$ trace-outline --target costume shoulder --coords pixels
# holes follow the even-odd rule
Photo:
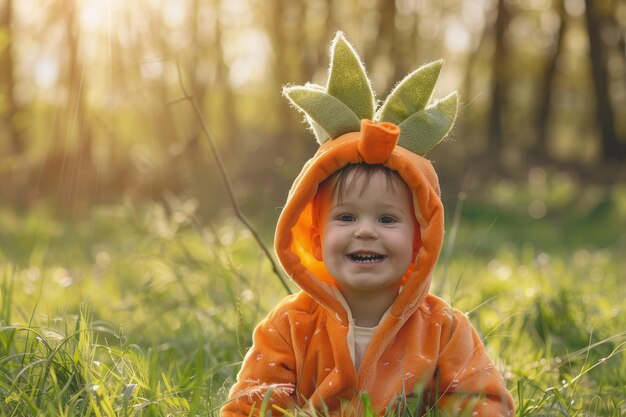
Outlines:
[[[466,314],[459,310],[451,306],[444,300],[434,295],[429,293],[420,306],[418,310],[423,315],[427,317],[434,322],[441,326],[441,349],[450,348],[447,344],[455,338],[455,333],[477,333]]]
[[[288,311],[310,312],[318,306],[317,301],[309,294],[303,291],[299,291],[296,293],[288,296],[284,298],[272,309],[268,315],[268,317],[274,317],[283,314]]]
[[[436,322],[443,326],[444,330],[447,326],[451,326],[455,319],[454,316],[455,309],[449,305],[446,301],[433,294],[429,293],[424,299],[418,308],[418,312],[428,319]]]
[[[288,325],[290,318],[295,315],[311,315],[316,314],[317,310],[321,308],[321,305],[310,295],[304,291],[299,291],[298,293],[288,296],[283,299],[271,310],[263,321],[275,326]]]

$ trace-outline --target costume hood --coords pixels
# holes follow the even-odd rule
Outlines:
[[[346,165],[355,163],[382,164],[398,172],[411,190],[422,243],[405,277],[403,289],[392,306],[389,314],[401,320],[415,311],[428,294],[431,276],[442,246],[444,214],[436,171],[424,155],[448,135],[457,116],[458,97],[456,92],[430,105],[431,96],[443,62],[436,61],[423,66],[410,74],[398,84],[377,110],[370,82],[359,57],[340,31],[331,45],[331,62],[327,87],[311,84],[284,87],[283,93],[299,111],[303,113],[321,147],[305,165],[293,184],[277,225],[275,240],[275,248],[278,258],[288,275],[307,293],[335,314],[335,318],[344,325],[348,323],[349,314],[327,288],[336,282],[322,263],[313,256],[313,199],[321,182]]]

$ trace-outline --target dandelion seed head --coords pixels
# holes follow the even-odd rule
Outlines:
[[[249,289],[245,289],[241,294],[241,301],[245,303],[252,301],[254,298],[254,293]]]
[[[254,401],[256,397],[256,399],[262,400],[265,395],[270,388],[274,389],[273,390],[273,395],[278,397],[285,396],[289,396],[295,392],[295,385],[291,383],[287,383],[271,384],[262,383],[258,380],[244,380],[252,385],[251,386],[242,393],[241,393],[240,397],[247,397],[250,402]]]

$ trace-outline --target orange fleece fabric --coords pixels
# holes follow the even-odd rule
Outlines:
[[[277,225],[274,247],[282,266],[302,291],[284,299],[255,327],[253,345],[247,353],[237,379],[221,412],[223,417],[245,417],[257,414],[264,395],[271,390],[268,408],[274,415],[282,415],[281,409],[312,406],[338,415],[349,404],[353,413],[360,414],[360,393],[368,392],[373,408],[380,415],[404,396],[424,391],[425,406],[436,406],[457,415],[463,410],[474,416],[513,416],[513,401],[500,374],[487,355],[481,339],[465,315],[429,292],[431,276],[441,249],[444,230],[444,215],[437,175],[428,160],[396,145],[399,129],[391,123],[376,124],[363,119],[360,132],[353,132],[325,142],[303,168],[293,185]],[[355,369],[350,344],[354,344],[354,323],[349,322],[351,315],[329,289],[335,282],[322,263],[313,256],[312,237],[314,232],[312,206],[319,184],[339,169],[351,163],[382,164],[398,172],[413,193],[415,213],[422,241],[415,260],[407,272],[403,288],[373,336],[359,368]]]

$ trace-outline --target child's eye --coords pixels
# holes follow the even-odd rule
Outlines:
[[[355,220],[355,216],[351,214],[341,214],[336,217],[337,220],[344,222],[350,222]]]
[[[397,222],[397,221],[394,217],[390,216],[382,216],[379,220],[380,223],[385,224],[393,224]]]

